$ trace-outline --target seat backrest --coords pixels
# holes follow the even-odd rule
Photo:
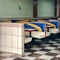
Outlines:
[[[40,27],[42,31],[33,31],[32,33],[32,37],[37,38],[44,38],[45,36],[45,26],[46,26],[44,22],[33,22],[31,23]]]

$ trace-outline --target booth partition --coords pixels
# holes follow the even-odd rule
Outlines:
[[[22,56],[24,52],[24,25],[20,23],[0,23],[0,51],[13,53],[20,54]]]

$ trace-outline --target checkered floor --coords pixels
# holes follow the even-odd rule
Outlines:
[[[25,52],[22,58],[21,57],[20,55],[11,53],[1,52],[0,53],[0,60],[56,60],[60,60],[60,39],[56,39],[54,40],[49,40],[49,42],[47,43],[43,43],[39,45],[35,44],[37,45],[31,45],[33,46],[29,49],[25,49]],[[16,58],[17,59],[15,59],[15,58]],[[20,58],[21,59],[19,59],[19,58]]]

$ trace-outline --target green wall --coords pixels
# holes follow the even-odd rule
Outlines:
[[[37,6],[38,12],[38,17],[54,17],[54,0],[38,0],[38,8]]]
[[[33,4],[32,0],[0,0],[0,18],[6,18],[19,17],[33,17],[33,6],[32,2]],[[21,9],[19,11],[19,5]]]

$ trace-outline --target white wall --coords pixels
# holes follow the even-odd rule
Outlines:
[[[38,11],[38,17],[53,17],[54,15],[54,0],[38,0],[38,9],[37,7]]]
[[[32,0],[0,0],[0,18],[5,18],[18,17],[33,17],[33,9],[32,11],[33,7]],[[19,7],[20,4],[21,8],[20,11],[18,7]]]

